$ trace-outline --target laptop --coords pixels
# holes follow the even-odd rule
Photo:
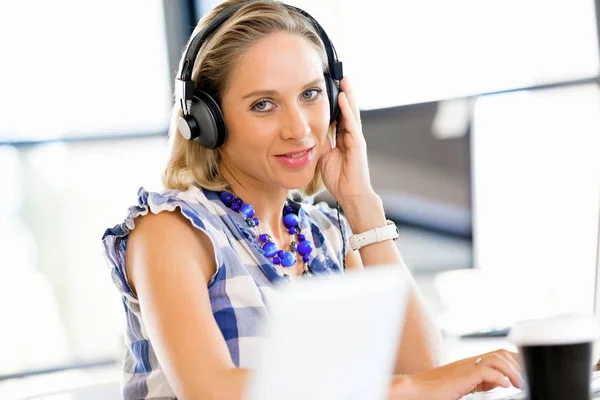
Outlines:
[[[252,371],[246,400],[342,400],[386,399],[388,391],[405,316],[409,286],[407,277],[400,268],[392,266],[373,266],[360,271],[347,271],[344,276],[314,277],[310,280],[298,281],[280,290],[275,298],[270,299],[270,315],[264,328],[265,340],[257,353],[256,364]]]

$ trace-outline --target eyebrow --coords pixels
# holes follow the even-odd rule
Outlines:
[[[243,96],[241,100],[244,100],[251,97],[258,96],[272,96],[278,93],[276,90],[258,90],[249,93]],[[324,81],[324,77],[319,77],[310,82],[303,86],[306,87],[313,86]]]

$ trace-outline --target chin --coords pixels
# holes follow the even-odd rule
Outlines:
[[[281,186],[289,190],[296,190],[304,188],[309,185],[313,178],[314,174],[315,173],[311,173],[310,176],[294,177],[290,177],[281,181],[280,182]]]

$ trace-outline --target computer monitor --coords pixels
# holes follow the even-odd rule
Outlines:
[[[474,108],[471,141],[474,264],[476,268],[509,277],[511,309],[506,310],[512,315],[527,310],[524,317],[573,312],[592,312],[595,303],[600,301],[596,295],[599,209],[600,199],[600,89],[596,83],[495,94],[478,98]]]
[[[600,320],[600,211],[599,211],[598,224],[597,236],[596,247],[596,264],[595,275],[594,306],[594,313]],[[600,343],[596,342],[593,348],[593,359],[599,367],[600,365]],[[600,202],[599,204],[599,210],[600,210]]]
[[[594,312],[600,319],[600,210],[599,212],[598,225],[596,247],[596,262],[595,279],[594,302]],[[599,204],[599,211],[600,209],[600,202]]]

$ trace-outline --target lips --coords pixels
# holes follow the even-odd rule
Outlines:
[[[300,157],[313,148],[314,146],[310,147],[309,147],[302,150],[290,152],[282,154],[277,155],[277,157],[292,157],[292,158],[296,157]]]
[[[290,152],[275,156],[275,158],[285,166],[292,168],[302,168],[306,166],[310,163],[313,158],[315,146],[309,148],[297,151]]]

